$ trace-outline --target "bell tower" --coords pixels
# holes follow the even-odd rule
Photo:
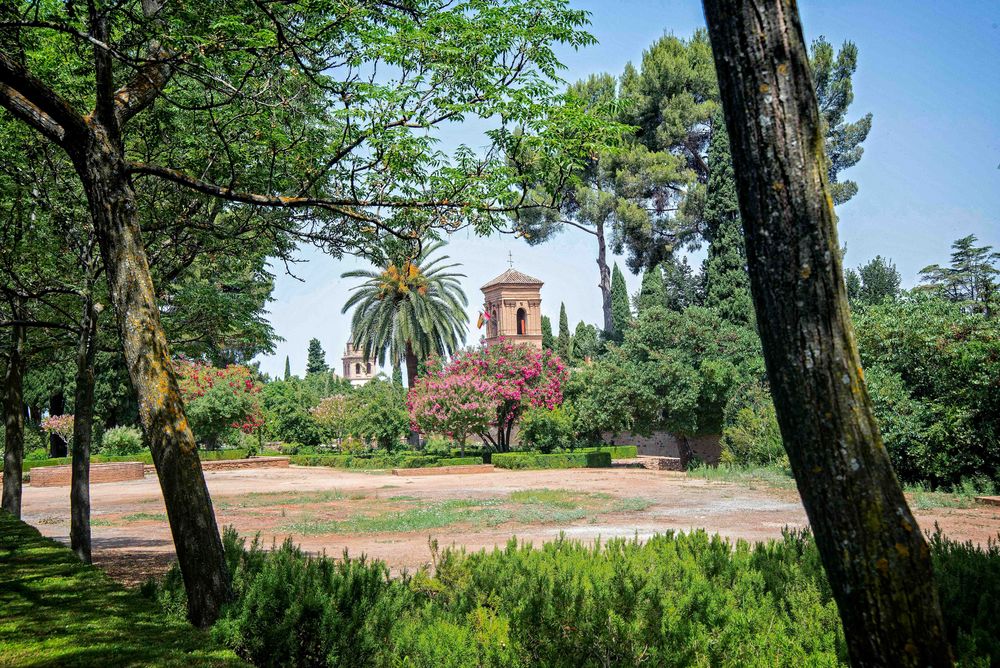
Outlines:
[[[518,271],[512,267],[481,287],[485,299],[486,329],[485,343],[488,347],[502,338],[513,343],[530,345],[540,350],[542,346],[540,292],[543,282]]]

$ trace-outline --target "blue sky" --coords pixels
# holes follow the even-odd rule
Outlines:
[[[913,285],[922,266],[947,260],[951,240],[973,233],[983,242],[1000,248],[1000,2],[807,1],[800,4],[807,41],[823,35],[836,47],[849,38],[859,46],[859,66],[854,78],[855,100],[849,116],[852,120],[869,111],[875,116],[862,161],[844,175],[859,183],[859,194],[838,209],[840,241],[847,246],[846,264],[856,266],[879,254],[894,260],[907,287]],[[541,309],[557,323],[560,302],[565,302],[572,328],[579,319],[596,324],[602,322],[594,248],[591,235],[570,231],[537,248],[507,237],[480,238],[464,231],[452,238],[447,252],[463,265],[465,290],[470,300],[469,344],[480,338],[474,324],[481,285],[506,269],[509,252],[517,268],[544,281]],[[278,375],[288,354],[293,373],[303,374],[308,339],[318,337],[326,351],[328,363],[340,372],[340,357],[349,334],[349,316],[339,313],[351,286],[339,278],[341,272],[366,264],[351,258],[336,261],[311,249],[303,249],[304,262],[293,269],[302,282],[281,273],[277,279],[270,319],[281,338],[274,356],[260,357],[262,371]],[[639,62],[644,49],[666,32],[685,37],[704,24],[701,5],[694,1],[592,0],[573,3],[591,12],[591,31],[600,43],[584,50],[562,52],[568,82],[600,71],[619,75],[628,61]],[[631,292],[637,291],[640,278],[625,272]],[[482,144],[472,129],[463,140],[474,146]]]

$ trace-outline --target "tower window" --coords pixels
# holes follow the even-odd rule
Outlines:
[[[360,375],[361,373],[361,367],[360,363],[356,363],[355,368],[355,373],[356,375]]]
[[[366,366],[366,373],[370,375],[372,372],[372,367],[370,363],[369,362]]]
[[[517,323],[517,335],[526,335],[526,314],[525,309],[519,308],[516,315]]]

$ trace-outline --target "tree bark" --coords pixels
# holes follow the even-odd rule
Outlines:
[[[86,192],[101,251],[130,378],[139,399],[140,418],[149,441],[188,598],[188,617],[193,624],[204,627],[214,622],[231,594],[229,576],[219,532],[191,430],[188,424],[157,307],[151,277],[136,218],[136,200],[117,141],[108,136],[107,128],[90,120],[89,131],[68,149]]]
[[[952,664],[937,599],[928,547],[901,491],[874,420],[849,315],[832,203],[826,180],[822,134],[804,40],[795,3],[772,0],[704,0],[704,4],[731,144],[745,234],[752,291],[769,380],[781,431],[795,477],[842,618],[852,663],[857,666],[939,666]]]
[[[405,355],[405,361],[407,372],[407,390],[412,389],[415,385],[417,379],[418,367],[418,361],[415,353],[409,341],[406,346]],[[418,448],[419,444],[420,435],[418,431],[411,428],[408,437],[408,442],[411,447]]]
[[[596,261],[599,268],[599,274],[600,276],[599,285],[602,295],[602,304],[604,323],[604,331],[610,333],[614,333],[614,325],[612,311],[611,282],[611,271],[608,265],[606,257],[606,241],[603,221],[596,224],[596,233],[598,244],[598,256]]]
[[[76,360],[74,426],[72,444],[72,464],[70,501],[71,517],[70,540],[71,548],[84,563],[92,563],[91,548],[89,471],[94,411],[94,388],[95,382],[94,365],[98,314],[92,297],[92,286],[88,285],[85,294],[78,341]]]
[[[68,455],[67,443],[61,436],[53,432],[49,434],[49,441],[50,457],[64,457]],[[49,398],[49,416],[63,415],[65,410],[65,396],[61,390],[53,393]]]
[[[17,518],[21,517],[25,409],[23,401],[23,381],[25,370],[24,352],[26,333],[24,325],[12,325],[11,330],[11,342],[4,384],[5,446],[3,472],[2,508]],[[15,297],[12,303],[12,315],[14,320],[20,319],[20,300]]]

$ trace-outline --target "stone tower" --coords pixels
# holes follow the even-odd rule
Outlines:
[[[348,340],[346,347],[345,352],[342,358],[343,368],[343,377],[351,382],[352,385],[357,386],[363,385],[373,378],[381,371],[374,360],[365,362],[363,352],[355,347],[352,340]]]
[[[511,268],[481,287],[485,300],[485,313],[490,317],[486,324],[485,345],[490,345],[502,338],[509,341],[530,345],[538,349],[542,348],[541,316],[540,305],[540,290],[543,282]]]

